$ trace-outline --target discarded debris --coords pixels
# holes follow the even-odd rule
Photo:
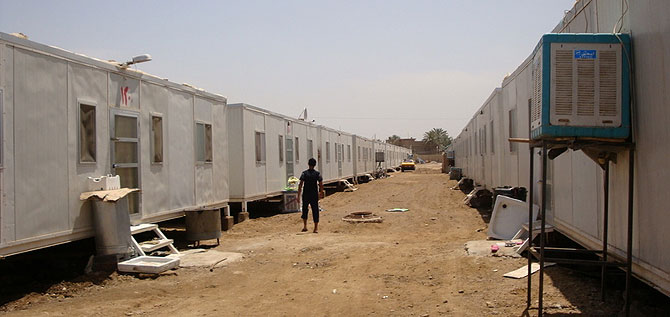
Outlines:
[[[492,204],[492,198],[493,194],[488,190],[482,187],[477,187],[472,190],[464,199],[465,204],[473,208],[490,208]]]
[[[381,217],[371,213],[372,212],[354,212],[342,218],[343,221],[353,223],[380,223],[384,221]]]
[[[392,209],[388,209],[385,211],[390,212],[406,212],[410,210],[406,208],[390,208]]]
[[[503,276],[506,277],[518,279],[525,277],[528,275],[528,265],[525,265],[525,266],[510,272],[504,274]],[[536,272],[540,269],[540,267],[539,263],[532,263],[531,268],[531,274],[535,273]],[[544,262],[544,267],[555,265],[555,263],[551,262]]]

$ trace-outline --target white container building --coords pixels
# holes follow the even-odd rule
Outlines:
[[[340,131],[323,126],[319,126],[319,146],[317,154],[317,170],[320,171],[323,178],[324,184],[336,182],[342,179],[352,179],[354,174],[353,160],[352,151],[353,135],[345,132]]]
[[[596,0],[589,1],[579,0],[550,33],[609,33],[621,20],[619,32],[631,34],[635,85],[633,122],[636,147],[634,173],[633,274],[670,296],[670,253],[665,250],[664,242],[669,239],[670,215],[664,193],[670,192],[670,170],[666,164],[670,156],[668,118],[670,103],[670,61],[670,48],[658,43],[670,43],[670,6],[648,1],[618,1]],[[505,185],[529,187],[529,152],[527,144],[507,142],[509,137],[529,138],[529,108],[531,97],[531,58],[529,57],[511,74],[504,79],[501,87],[496,89],[454,141],[456,166],[464,168],[464,174],[488,188]],[[604,171],[581,151],[569,151],[548,162],[547,189],[547,221],[559,231],[589,249],[601,249],[603,239]],[[610,257],[624,258],[627,245],[628,161],[629,153],[625,151],[618,154],[615,162],[610,163],[609,226],[608,248]],[[539,155],[535,161],[533,186],[535,193],[539,193],[540,161]],[[535,204],[539,204],[539,195],[535,195]]]
[[[373,158],[372,161],[367,154],[367,151],[373,147],[373,141],[369,139],[356,135],[351,136],[353,140],[352,147],[352,159],[354,164],[353,169],[353,173],[355,177],[360,177],[366,174],[374,172],[376,165]]]
[[[0,223],[0,257],[93,236],[91,203],[78,200],[80,193],[88,191],[88,178],[109,174],[120,174],[122,187],[140,188],[141,192],[130,196],[131,221],[135,223],[159,221],[182,216],[184,210],[206,206],[226,206],[228,199],[228,168],[226,118],[226,98],[127,68],[118,64],[87,57],[4,33],[0,33]]]

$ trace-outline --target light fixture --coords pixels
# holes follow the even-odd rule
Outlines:
[[[138,55],[133,57],[132,60],[121,64],[120,66],[123,68],[127,68],[129,65],[141,63],[151,61],[152,59],[151,55],[147,54],[141,54],[143,55]]]

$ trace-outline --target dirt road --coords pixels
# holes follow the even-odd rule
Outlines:
[[[439,164],[424,164],[416,172],[394,173],[393,177],[359,185],[357,191],[336,193],[324,199],[320,233],[300,233],[301,221],[298,214],[285,214],[249,220],[224,233],[221,244],[215,250],[244,253],[244,259],[212,272],[207,268],[183,268],[155,278],[140,278],[135,276],[114,274],[100,283],[82,282],[64,282],[41,294],[34,293],[4,306],[1,311],[10,316],[86,316],[95,315],[118,316],[356,316],[436,316],[440,315],[469,316],[497,315],[518,317],[525,311],[526,279],[505,279],[502,274],[525,265],[526,259],[467,255],[463,245],[469,240],[486,240],[486,216],[462,204],[463,193],[450,189],[455,183],[439,172]],[[547,269],[544,303],[548,313],[602,315],[616,314],[621,306],[620,291],[614,291],[604,304],[599,301],[598,280],[558,266]],[[342,217],[353,211],[370,211],[383,217],[383,223],[352,224],[341,221]],[[410,208],[406,213],[392,213],[383,211],[395,207]]]

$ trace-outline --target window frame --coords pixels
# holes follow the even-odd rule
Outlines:
[[[91,100],[81,99],[77,99],[77,137],[77,147],[78,163],[82,165],[97,165],[98,153],[98,144],[97,140],[98,124],[97,120],[98,112],[98,107],[97,103]],[[95,156],[93,161],[82,161],[82,146],[81,141],[82,137],[81,132],[81,111],[82,105],[88,106],[93,108],[95,117],[94,120],[95,125],[94,129],[95,149]],[[0,132],[0,136],[2,136],[1,131]]]
[[[279,160],[279,162],[280,164],[284,162],[284,143],[283,145],[284,140],[284,136],[280,134],[278,136]]]
[[[325,144],[326,150],[326,163],[330,163],[330,142],[328,141],[327,140]]]
[[[150,115],[150,158],[151,156],[150,163],[153,165],[162,165],[165,161],[165,153],[164,149],[165,141],[164,143],[165,135],[165,131],[163,123],[164,115],[161,113],[151,112]],[[161,131],[161,135],[160,139],[161,143],[161,162],[155,161],[155,137],[154,122],[154,118],[160,118]]]
[[[314,158],[313,145],[313,140],[309,139],[307,139],[307,143],[308,157],[310,158]]]
[[[295,136],[297,137],[294,137],[294,143],[293,147],[294,153],[294,160],[296,164],[299,163],[300,157],[299,141],[299,137]]]
[[[496,143],[494,139],[495,139],[494,128],[494,122],[493,118],[490,122],[490,136],[491,140],[490,147],[490,152],[492,155],[495,154],[495,143]]]
[[[195,158],[196,165],[213,164],[213,143],[212,126],[211,124],[201,120],[195,120],[194,130],[195,138],[194,142],[195,152],[194,150]],[[203,139],[203,160],[200,160],[198,150],[199,152],[197,139],[199,135],[198,130],[198,125],[202,125],[203,127],[202,135]],[[210,137],[208,141],[207,137],[207,133],[208,127],[210,132]],[[207,143],[209,143],[210,154],[208,158]]]
[[[266,151],[265,132],[256,130],[254,131],[255,159],[256,164],[265,164],[266,162]],[[255,143],[258,141],[258,144]],[[258,138],[255,137],[258,136]]]

